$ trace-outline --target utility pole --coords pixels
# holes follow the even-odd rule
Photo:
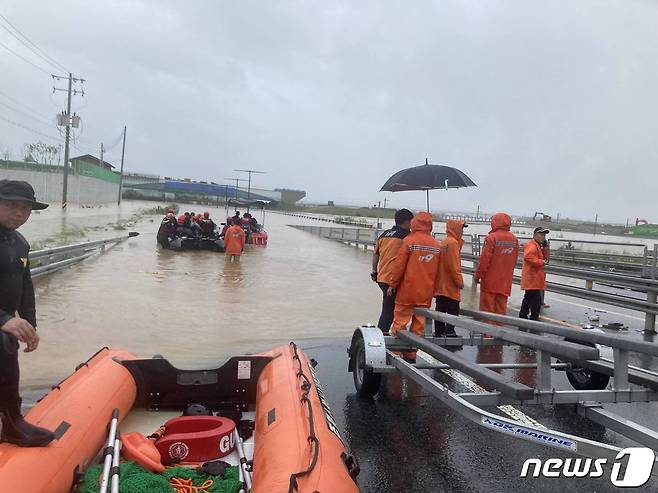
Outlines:
[[[125,153],[126,133],[128,127],[124,126],[123,136],[122,153],[121,157],[120,174],[119,188],[118,197],[118,205],[121,205],[122,193],[123,180],[124,158]]]
[[[102,168],[103,168],[103,161],[104,151],[104,147],[103,143],[101,143],[100,150],[100,163],[99,167]]]
[[[53,94],[57,91],[67,92],[67,109],[65,114],[59,115],[58,122],[58,126],[66,126],[65,135],[64,162],[62,200],[62,209],[66,209],[67,203],[68,171],[69,163],[69,154],[70,132],[71,127],[75,128],[79,127],[79,117],[71,115],[71,101],[72,95],[80,94],[84,97],[84,90],[73,89],[73,84],[78,83],[83,84],[85,80],[81,78],[74,78],[71,72],[67,78],[58,76],[51,74],[53,81],[57,80],[68,79],[68,89],[53,87]]]
[[[384,201],[384,209],[386,209],[387,203],[387,199],[385,196]]]
[[[265,172],[256,170],[248,169],[234,169],[234,171],[243,172],[249,173],[248,174],[248,188],[247,199],[249,202],[250,198],[250,193],[251,177],[252,173],[263,174],[265,174]],[[247,212],[249,212],[249,204],[247,204]]]
[[[248,181],[243,179],[230,177],[229,178],[225,177],[224,179],[227,180],[235,181],[235,197],[234,197],[237,201],[238,197],[239,182],[241,182]],[[228,201],[227,199],[227,203],[228,205]]]
[[[592,234],[596,235],[596,232],[598,220],[598,215],[597,213],[595,217],[594,228],[594,233]]]

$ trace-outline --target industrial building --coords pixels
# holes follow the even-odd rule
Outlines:
[[[280,188],[269,190],[254,188],[249,189],[232,185],[186,179],[176,179],[169,177],[161,178],[155,175],[130,173],[132,174],[124,174],[123,193],[124,198],[139,198],[159,200],[186,201],[196,201],[200,200],[210,202],[224,203],[231,200],[256,200],[270,203],[293,204],[306,197],[305,191]]]

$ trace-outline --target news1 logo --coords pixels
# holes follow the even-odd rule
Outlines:
[[[597,459],[585,458],[569,458],[565,459],[551,458],[543,461],[537,458],[526,459],[522,467],[520,477],[527,477],[532,467],[532,477],[556,478],[561,477],[581,477],[598,478],[604,476],[604,466],[608,464],[608,459],[602,458]],[[610,480],[613,485],[622,488],[637,488],[646,484],[651,475],[655,460],[655,452],[648,448],[625,448],[618,453],[612,465]],[[626,466],[623,471],[624,462]]]

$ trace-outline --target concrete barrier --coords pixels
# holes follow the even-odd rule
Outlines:
[[[68,179],[68,189],[67,198],[69,203],[90,204],[108,203],[116,201],[118,197],[119,185],[93,177],[69,174]],[[56,172],[8,169],[0,169],[0,179],[22,180],[28,182],[33,186],[38,200],[50,203],[59,203],[62,197],[63,174]]]

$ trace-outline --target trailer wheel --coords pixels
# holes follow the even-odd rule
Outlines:
[[[566,370],[566,376],[572,386],[575,390],[602,390],[607,388],[610,379],[610,376],[586,368],[578,367],[573,367],[573,368]],[[597,347],[593,344],[575,340],[565,339],[566,342],[570,342],[593,347]]]
[[[359,337],[355,342],[352,353],[354,366],[353,371],[353,378],[355,387],[360,397],[371,398],[378,393],[381,383],[381,374],[370,371],[366,368],[365,359],[365,347],[363,339]]]

